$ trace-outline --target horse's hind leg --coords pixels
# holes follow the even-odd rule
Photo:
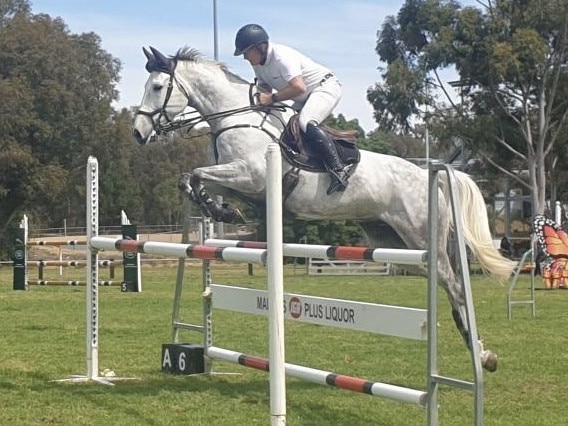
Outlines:
[[[183,173],[178,180],[178,188],[188,194],[191,200],[197,204],[204,215],[218,222],[231,223],[246,223],[238,208],[229,205],[225,203],[221,204],[217,202],[209,195],[201,181],[195,174],[187,173]]]
[[[457,280],[453,271],[450,266],[449,258],[445,255],[440,254],[438,265],[439,281],[445,290],[449,299],[452,309],[452,316],[457,328],[470,352],[472,349],[471,345],[470,332],[468,326],[465,296],[462,284]],[[492,351],[484,349],[482,342],[478,337],[477,342],[479,346],[481,361],[483,368],[491,372],[497,371],[497,356]]]

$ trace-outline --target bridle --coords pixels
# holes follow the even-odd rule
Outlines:
[[[188,105],[190,99],[189,95],[184,87],[179,82],[175,75],[176,62],[172,70],[168,70],[160,69],[159,71],[169,75],[168,85],[165,98],[162,106],[152,111],[145,111],[140,109],[135,113],[141,115],[149,117],[152,123],[152,127],[157,135],[170,130],[174,121],[168,114],[166,109],[172,93],[174,81],[178,88],[186,98]],[[163,120],[165,120],[165,124],[161,124]],[[157,115],[157,121],[155,118]]]
[[[162,68],[155,70],[169,75],[168,85],[165,98],[162,106],[152,111],[146,111],[139,109],[136,113],[150,118],[154,132],[158,135],[183,128],[189,131],[197,124],[211,120],[254,111],[266,113],[263,123],[269,115],[276,117],[281,123],[283,128],[287,125],[280,116],[272,113],[275,111],[285,111],[289,106],[285,104],[266,106],[255,103],[259,95],[256,82],[250,83],[249,88],[249,105],[247,106],[205,115],[194,116],[186,119],[182,118],[175,119],[170,117],[167,112],[167,106],[169,101],[175,84],[185,97],[189,107],[190,99],[190,95],[184,87],[175,76],[175,70],[177,66],[177,61],[171,69]],[[212,136],[215,141],[220,134],[232,129],[241,128],[256,128],[267,134],[276,142],[280,139],[266,129],[263,125],[241,124],[237,124],[217,130]]]

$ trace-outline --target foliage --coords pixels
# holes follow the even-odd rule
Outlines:
[[[147,146],[139,147],[133,141],[130,130],[135,108],[113,109],[113,103],[118,97],[116,86],[120,78],[121,63],[101,48],[101,39],[94,33],[72,34],[62,19],[42,14],[33,14],[29,0],[0,0],[0,98],[0,191],[0,258],[6,259],[15,237],[14,232],[23,214],[29,215],[30,229],[68,227],[85,226],[85,166],[88,156],[95,155],[99,163],[100,223],[107,225],[118,225],[121,210],[125,211],[132,222],[140,224],[169,224],[182,222],[183,198],[177,188],[178,175],[209,163],[210,133],[208,128],[177,131],[161,137]],[[358,131],[357,143],[361,148],[383,153],[414,157],[421,156],[422,148],[418,140],[377,131],[366,136],[356,119],[350,121],[340,114],[327,118],[326,123],[336,128]],[[363,241],[362,233],[356,225],[349,223],[332,224],[328,222],[303,224],[290,221],[289,236],[293,242],[308,233],[313,238],[334,237],[328,243],[343,244]],[[263,228],[263,211],[228,192],[220,192],[225,201],[237,204],[248,220],[260,222],[259,229]],[[257,237],[262,239],[264,230]]]
[[[532,192],[535,212],[542,212],[545,206],[547,176],[564,156],[562,144],[568,120],[568,103],[566,95],[568,76],[566,65],[568,58],[568,3],[555,0],[529,0],[525,1],[503,0],[481,4],[485,8],[463,7],[453,0],[407,0],[396,17],[387,17],[378,36],[376,51],[387,67],[383,70],[383,81],[368,90],[368,99],[374,105],[377,122],[389,129],[410,132],[415,122],[427,119],[439,144],[447,146],[455,145],[457,141],[482,158],[489,165]],[[460,80],[452,83],[460,96],[453,95],[441,77],[441,72],[454,67]],[[528,179],[521,174],[528,170]]]
[[[176,181],[180,172],[206,162],[208,134],[197,131],[188,134],[172,134],[165,142],[142,148],[136,146],[131,135],[132,110],[115,111],[111,106],[118,96],[116,89],[121,66],[120,62],[102,49],[100,39],[95,33],[72,34],[61,19],[32,14],[29,2],[22,0],[0,0],[0,95],[4,101],[0,105],[0,243],[0,257],[4,258],[14,238],[13,229],[24,213],[29,216],[31,228],[60,227],[65,219],[67,226],[83,226],[85,218],[85,166],[88,155],[97,156],[100,168],[100,221],[105,224],[118,224],[121,210],[125,210],[132,220],[139,223],[178,223],[182,207]]]
[[[118,96],[113,85],[118,80],[119,63],[100,48],[100,38],[94,34],[71,35],[62,21],[45,15],[31,15],[27,1],[2,3],[3,16],[0,20],[0,92],[3,100],[0,110],[0,162],[3,172],[0,176],[0,231],[4,236],[8,224],[25,210],[39,224],[63,219],[77,198],[77,183],[84,181],[83,172],[87,155],[96,151],[98,145],[109,133],[109,118],[113,112],[109,104]]]

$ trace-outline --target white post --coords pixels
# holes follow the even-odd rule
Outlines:
[[[267,163],[266,186],[267,212],[267,262],[268,284],[269,314],[269,360],[270,394],[271,426],[286,425],[285,348],[284,342],[283,277],[282,196],[282,186],[281,182],[282,170],[282,161],[279,147],[275,142],[268,145],[266,157]]]
[[[560,226],[562,226],[562,207],[560,201],[556,201],[555,206],[555,222]]]
[[[23,237],[24,239],[23,244],[24,260],[23,258],[24,272],[24,283],[23,283],[25,290],[28,290],[29,276],[29,269],[27,265],[28,257],[28,246],[29,230],[29,226],[28,215],[24,214],[19,226],[23,231]]]
[[[222,222],[217,222],[217,233],[216,238],[225,238],[224,227],[224,223]],[[223,204],[223,196],[221,195],[217,195],[217,202],[220,206],[221,205]]]
[[[61,262],[63,261],[62,246],[60,246],[58,247],[59,255],[59,261]],[[61,264],[59,267],[59,276],[62,276],[63,274],[63,268]]]
[[[99,223],[98,222],[99,215],[98,208],[98,163],[97,159],[93,157],[89,157],[87,166],[86,179],[87,188],[86,225],[88,246],[87,259],[86,296],[86,315],[87,331],[86,336],[87,342],[87,380],[98,380],[98,338],[99,334],[98,325],[98,250],[91,247],[90,242],[92,238],[98,236]]]
[[[19,226],[19,228],[24,229],[24,244],[27,244],[28,240],[28,216],[25,214],[24,214]]]
[[[92,240],[98,238],[99,224],[99,195],[98,162],[95,157],[89,156],[86,169],[86,221],[87,245],[86,299],[86,351],[87,371],[86,375],[74,375],[66,379],[54,380],[58,382],[70,381],[75,382],[82,382],[91,381],[107,385],[113,385],[112,380],[126,380],[132,378],[117,377],[113,370],[107,369],[99,373],[98,353],[99,329],[99,272],[98,249],[92,245]]]

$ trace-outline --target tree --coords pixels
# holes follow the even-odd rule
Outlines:
[[[491,0],[484,5],[482,10],[471,7],[461,8],[457,2],[437,0],[407,0],[395,18],[391,17],[386,20],[378,37],[376,52],[387,65],[383,83],[368,90],[368,98],[375,108],[379,106],[386,111],[376,113],[377,121],[384,120],[405,130],[420,111],[428,107],[439,124],[436,128],[451,127],[454,131],[452,139],[459,139],[494,167],[531,191],[535,213],[545,211],[547,173],[555,160],[560,139],[566,128],[568,116],[568,101],[563,88],[568,80],[567,66],[568,52],[568,2],[556,0]],[[459,93],[459,100],[446,90],[439,72],[453,66],[459,74],[459,81],[455,83]],[[443,103],[430,95],[435,87],[445,96]],[[394,100],[399,93],[405,93],[404,103]],[[528,180],[520,176],[523,170],[528,171]]]
[[[62,21],[48,16],[30,14],[29,1],[0,0],[0,95],[3,99],[0,108],[0,235],[5,236],[5,230],[25,211],[36,225],[62,221],[71,206],[84,212],[84,197],[79,204],[74,204],[84,191],[84,170],[87,156],[96,152],[101,140],[111,134],[112,101],[118,97],[115,88],[120,67],[119,62],[101,49],[99,37],[92,33],[72,35]]]
[[[24,0],[0,0],[0,29],[8,22],[17,14],[26,14],[30,12],[30,5],[28,1]]]

